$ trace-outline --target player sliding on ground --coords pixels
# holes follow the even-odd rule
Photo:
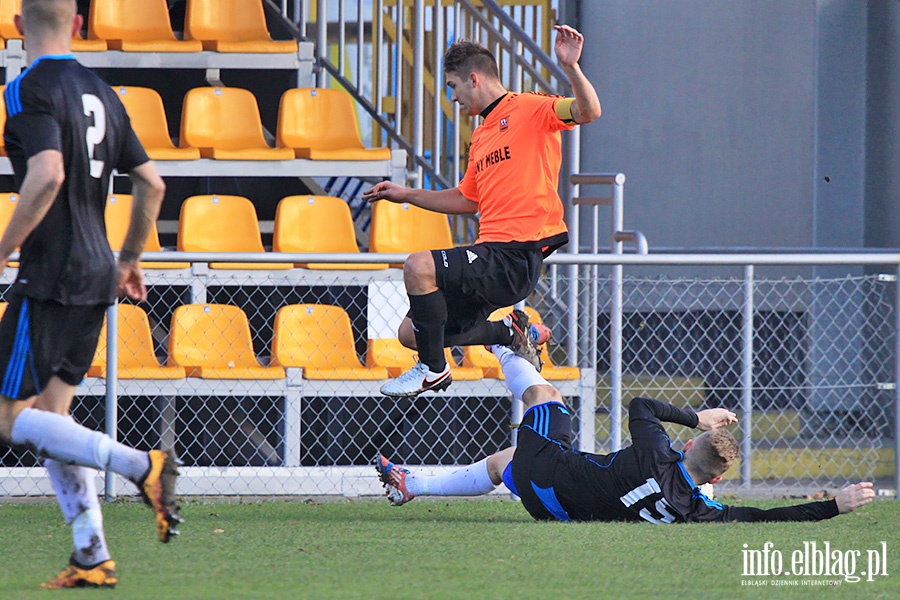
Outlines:
[[[388,461],[383,455],[378,458],[376,467],[391,504],[399,507],[417,496],[471,496],[489,493],[502,483],[522,499],[523,506],[536,520],[583,521],[648,521],[655,523],[710,521],[809,521],[825,519],[852,511],[872,501],[874,494],[870,481],[847,486],[831,500],[770,509],[728,506],[711,500],[700,491],[699,485],[717,482],[739,456],[738,443],[724,427],[736,421],[735,414],[722,408],[702,410],[681,409],[656,400],[636,398],[628,406],[632,446],[604,456],[572,450],[572,420],[559,392],[540,375],[530,363],[501,346],[492,347],[500,361],[506,382],[515,400],[523,400],[527,410],[518,431],[518,444],[485,458],[480,462],[433,476],[419,476]],[[661,422],[673,422],[705,431],[685,444],[683,451],[674,450]]]

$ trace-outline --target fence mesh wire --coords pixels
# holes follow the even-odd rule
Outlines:
[[[448,392],[397,401],[379,395],[386,375],[395,376],[412,360],[412,352],[396,350],[395,331],[407,308],[399,269],[351,271],[205,269],[149,271],[150,299],[136,308],[119,305],[117,415],[106,414],[105,356],[101,350],[73,405],[74,418],[89,427],[104,430],[112,417],[119,440],[140,449],[172,446],[186,464],[178,492],[188,495],[375,494],[381,491],[370,464],[379,451],[412,465],[450,465],[470,463],[509,445],[512,424],[511,401],[504,383],[488,370],[465,367],[474,359],[453,348],[454,382]],[[894,283],[876,275],[826,279],[754,280],[751,460],[752,485],[761,488],[811,488],[870,478],[889,479],[893,473],[893,373],[895,341]],[[699,409],[722,405],[742,414],[744,282],[739,279],[625,278],[623,298],[623,423],[627,423],[627,401],[638,395]],[[610,278],[582,267],[576,281],[562,268],[547,273],[528,302],[555,331],[545,372],[574,406],[595,404],[596,452],[610,451]],[[39,459],[27,450],[1,448],[0,494],[17,496],[50,494]],[[299,320],[276,326],[278,311],[299,304]],[[673,446],[680,447],[694,432],[670,425]],[[232,314],[216,319],[217,305],[237,307],[246,318],[246,325]],[[573,331],[567,301],[574,282],[579,283]],[[177,327],[175,323],[191,304],[199,311]],[[740,467],[732,467],[730,485],[739,484]],[[122,484],[119,493],[134,492]]]

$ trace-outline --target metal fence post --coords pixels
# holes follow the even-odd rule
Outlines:
[[[744,270],[744,295],[742,311],[742,332],[741,337],[742,359],[741,375],[742,387],[742,411],[740,425],[742,436],[741,485],[746,488],[752,487],[752,472],[751,468],[752,450],[753,354],[754,333],[753,328],[754,302],[754,265],[745,265]]]
[[[894,444],[894,473],[895,499],[900,500],[900,265],[898,265],[898,274],[896,288],[895,315],[895,340],[894,357],[895,361],[894,384],[894,408],[893,412],[894,424],[893,430]]]
[[[117,346],[118,332],[118,303],[113,303],[107,310],[107,346],[106,357],[107,361],[106,370],[105,418],[106,432],[112,440],[117,441],[118,419],[117,392],[118,360],[118,350]],[[107,469],[104,474],[105,480],[105,496],[108,501],[112,501],[116,496],[116,477],[114,473]]]

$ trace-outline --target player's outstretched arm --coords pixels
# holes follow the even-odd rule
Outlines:
[[[553,27],[557,32],[555,44],[555,51],[558,62],[565,72],[572,86],[575,99],[571,109],[573,119],[576,123],[583,124],[590,123],[601,116],[601,105],[595,89],[582,71],[578,62],[582,53],[584,38],[582,34],[570,26],[564,25],[557,25]]]
[[[408,203],[429,210],[446,214],[473,214],[477,212],[478,205],[464,197],[458,188],[434,191],[430,190],[408,188],[389,181],[384,181],[363,192],[362,197],[364,201],[369,202],[380,200],[386,200],[397,203]]]
[[[860,507],[872,502],[875,496],[872,482],[861,482],[856,484],[852,484],[845,487],[834,497],[840,514],[845,514],[853,511]]]

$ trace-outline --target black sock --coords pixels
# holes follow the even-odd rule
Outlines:
[[[447,319],[447,309],[445,296],[441,289],[434,292],[422,295],[409,295],[410,308],[420,362],[428,366],[431,371],[437,373],[442,372],[446,366],[444,351],[444,330]]]
[[[509,327],[500,321],[484,321],[468,331],[445,336],[444,344],[448,347],[457,346],[484,345],[491,345],[496,344],[507,345],[512,342],[512,334]]]

